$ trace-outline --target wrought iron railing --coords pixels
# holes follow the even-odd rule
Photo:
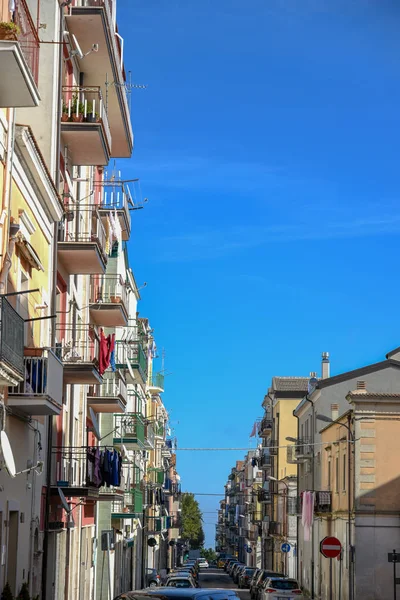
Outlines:
[[[121,275],[103,274],[105,275],[92,275],[90,278],[90,303],[122,303],[126,310],[128,307],[128,296],[125,282]]]
[[[40,42],[38,34],[27,4],[26,0],[18,0],[15,2],[14,21],[20,30],[17,37],[22,52],[31,72],[36,85],[38,85],[39,71],[39,56]]]
[[[24,357],[24,379],[18,386],[9,388],[9,395],[24,396],[48,396],[61,403],[62,399],[63,379],[63,366],[61,362],[51,350],[43,350],[43,356],[28,356]]]
[[[59,242],[96,242],[105,260],[108,258],[105,253],[106,243],[106,233],[97,209],[94,205],[86,205],[81,204],[77,205],[65,205],[65,218],[62,226],[59,232]]]
[[[89,325],[78,325],[74,327],[70,326],[56,325],[56,339],[57,341],[55,351],[56,356],[65,364],[71,364],[92,363],[98,366],[99,356],[99,338],[94,328]]]
[[[101,123],[103,127],[105,136],[109,150],[111,150],[112,138],[105,105],[103,100],[100,86],[63,86],[62,91],[62,120],[68,122],[68,121],[90,123]]]
[[[312,439],[310,438],[302,438],[297,441],[297,442],[295,446],[295,457],[311,456],[312,452],[313,452]]]
[[[148,360],[146,354],[141,343],[137,341],[133,341],[129,342],[125,341],[117,341],[116,346],[116,359],[117,365],[121,368],[126,367],[128,360],[132,368],[138,369],[143,379],[147,380]]]
[[[162,373],[155,373],[157,374],[152,374],[149,378],[149,386],[152,387],[157,388],[164,389],[164,374]]]
[[[143,416],[138,413],[127,413],[123,414],[114,414],[114,438],[121,439],[123,443],[128,443],[130,439],[144,444],[145,426]]]
[[[122,398],[126,404],[127,394],[127,388],[125,380],[120,371],[115,371],[117,372],[107,371],[103,374],[103,383],[95,385],[89,387],[88,396],[90,397],[113,398]]]
[[[14,371],[22,377],[24,373],[24,320],[15,310],[5,297],[0,297],[0,319],[1,323],[0,332],[0,360],[6,364]]]

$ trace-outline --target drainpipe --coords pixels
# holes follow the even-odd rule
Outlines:
[[[313,492],[315,492],[315,458],[314,453],[315,431],[315,407],[313,402],[309,398],[307,394],[305,397],[306,401],[310,403],[312,407],[312,434],[311,438],[312,452],[311,456],[312,478],[312,482],[311,487]],[[312,546],[311,561],[311,599],[313,600],[315,597],[315,584],[314,580],[315,568],[315,561],[314,538],[314,517],[311,530],[311,542]]]
[[[348,433],[348,485],[348,529],[349,559],[348,584],[348,596],[349,600],[352,600],[353,596],[353,574],[354,570],[352,540],[352,520],[351,516],[352,508],[352,504],[355,500],[355,487],[353,484],[353,494],[351,494],[351,452],[355,454],[354,433],[351,432],[351,414],[347,415]],[[355,459],[354,461],[354,468],[355,466]],[[354,472],[355,474],[355,467]]]
[[[3,187],[2,210],[6,212],[6,217],[4,221],[2,232],[2,256],[0,278],[0,293],[5,293],[7,286],[7,279],[11,264],[11,258],[14,248],[14,243],[10,242],[10,237],[9,232],[11,212],[12,178],[15,137],[15,117],[16,113],[15,109],[8,109],[7,114],[8,122],[7,141],[5,171],[5,178]]]
[[[42,574],[42,600],[46,600],[47,596],[47,582],[49,543],[49,532],[50,492],[52,457],[53,419],[50,415],[47,419],[46,479],[46,498],[43,549]],[[61,42],[63,42],[64,20],[64,9],[59,0],[60,19],[59,32],[59,40],[60,44],[55,46],[59,50],[57,94],[58,103],[56,113],[56,146],[55,169],[54,177],[56,189],[59,190],[60,182],[60,159],[61,137],[61,95],[62,91],[63,53],[63,47]],[[51,298],[51,314],[55,314],[56,308],[57,261],[58,223],[54,223],[53,267],[53,286]],[[56,337],[55,326],[55,322],[51,328],[51,341],[50,345],[54,350]]]

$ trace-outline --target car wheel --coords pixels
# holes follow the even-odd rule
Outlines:
[[[157,587],[157,583],[155,581],[151,581],[149,585],[150,588],[154,588]]]

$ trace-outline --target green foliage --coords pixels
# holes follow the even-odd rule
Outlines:
[[[20,28],[15,23],[11,22],[0,22],[0,28],[1,30],[10,32],[15,34],[18,35],[20,34]]]
[[[189,542],[192,549],[197,549],[202,547],[204,543],[204,534],[202,524],[202,515],[198,503],[195,499],[193,494],[185,493],[182,496],[182,510],[181,514],[182,518],[182,532],[181,537]]]
[[[208,549],[202,548],[200,552],[201,556],[202,557],[203,557],[209,562],[217,560],[217,555],[215,551],[211,548]]]
[[[22,584],[20,592],[17,598],[17,600],[30,600],[30,597],[28,585],[26,582]]]
[[[9,583],[7,582],[4,588],[1,596],[1,600],[14,600],[14,597],[11,591],[11,589]]]

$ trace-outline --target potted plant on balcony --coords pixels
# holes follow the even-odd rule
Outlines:
[[[70,118],[68,112],[68,106],[63,99],[62,108],[62,113],[61,120],[62,122],[66,122],[70,120]]]
[[[16,41],[20,33],[20,29],[15,23],[11,22],[0,22],[0,40],[7,40]]]
[[[82,122],[84,118],[84,105],[81,101],[80,103],[77,95],[74,95],[72,102],[71,110],[72,120],[74,122]]]
[[[87,114],[86,121],[90,123],[96,123],[100,121],[99,113],[95,112],[93,114],[93,106],[92,102],[88,102],[87,105]]]

